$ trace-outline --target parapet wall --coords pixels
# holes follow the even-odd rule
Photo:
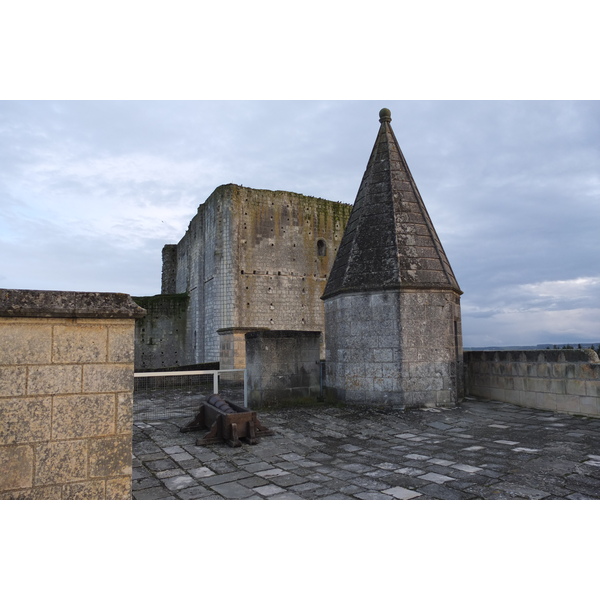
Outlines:
[[[134,348],[134,319],[145,314],[128,295],[68,292],[48,292],[21,290],[0,290],[0,499],[131,499],[131,467]]]
[[[596,417],[600,417],[600,360],[594,350],[580,350],[508,351],[470,351],[464,352],[467,394],[506,402],[525,407]]]

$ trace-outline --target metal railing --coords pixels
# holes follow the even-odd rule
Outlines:
[[[247,390],[247,374],[245,369],[225,369],[217,370],[141,372],[134,374],[134,420],[164,420],[193,416],[199,408],[201,399],[211,394],[221,394],[227,399],[247,407],[248,403]]]

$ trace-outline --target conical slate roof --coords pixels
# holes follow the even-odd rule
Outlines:
[[[447,289],[462,294],[450,265],[398,143],[391,127],[391,111],[383,108],[380,112],[380,129],[364,175],[342,240],[322,298],[326,299],[341,293],[364,291],[381,291],[389,289]]]

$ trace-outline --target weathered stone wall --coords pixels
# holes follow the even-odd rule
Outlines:
[[[189,224],[188,230],[177,246],[176,293],[189,293],[185,353],[185,364],[193,364],[219,360],[219,342],[217,329],[229,326],[225,314],[227,307],[221,294],[225,287],[224,282],[225,273],[222,267],[222,260],[228,251],[223,242],[223,216],[230,212],[230,201],[222,188],[218,188],[204,204],[199,207],[198,212]]]
[[[246,333],[258,330],[254,328],[227,328],[218,330],[220,338],[220,369],[244,369],[246,366]]]
[[[146,317],[136,321],[135,336],[136,340],[135,349],[135,370],[142,370],[159,369],[189,364],[186,353],[188,304],[190,299],[187,294],[160,295],[149,297],[137,297],[133,300],[140,306],[146,310]]]
[[[346,205],[292,193],[236,188],[233,196],[236,234],[239,244],[234,266],[240,284],[236,288],[235,307],[238,326],[267,328],[277,330],[324,331],[324,311],[321,297],[352,207]]]
[[[172,245],[164,245],[162,253],[162,269],[161,294],[170,295],[176,293],[177,252],[177,245],[170,244]]]
[[[166,246],[163,252],[163,290],[189,294],[183,358],[179,352],[180,363],[194,364],[220,360],[221,340],[217,330],[236,328],[317,331],[324,331],[324,314],[321,296],[352,206],[284,191],[257,190],[230,184],[218,187],[200,207],[179,244]],[[138,334],[136,345],[148,344]]]
[[[246,356],[248,405],[253,409],[268,406],[282,405],[304,399],[317,399],[320,394],[320,332],[280,331],[258,331],[246,333]]]
[[[421,292],[413,290],[400,293],[401,303],[400,307],[402,344],[403,385],[406,405],[437,406],[453,406],[464,397],[462,329],[460,301],[460,294],[450,291],[433,291]]]
[[[144,314],[125,294],[107,294],[0,290],[0,499],[129,499],[131,495],[131,456],[134,346],[134,319]]]
[[[351,404],[390,406],[452,406],[463,396],[462,367],[462,348],[459,295],[450,291],[429,291],[391,290],[386,292],[342,294],[325,300],[325,314],[328,339],[326,366],[327,394],[330,399]]]
[[[503,401],[525,407],[597,417],[600,417],[600,361],[597,354],[591,350],[551,350],[535,351],[469,351],[464,353],[467,393],[476,396]]]

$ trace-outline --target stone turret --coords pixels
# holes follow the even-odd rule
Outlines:
[[[462,350],[460,304],[461,290],[391,127],[391,112],[383,108],[380,112],[380,129],[356,198],[353,209],[322,297],[325,304],[325,325],[327,340],[327,386],[329,396],[348,403],[401,406],[429,406],[454,405],[462,396]]]

